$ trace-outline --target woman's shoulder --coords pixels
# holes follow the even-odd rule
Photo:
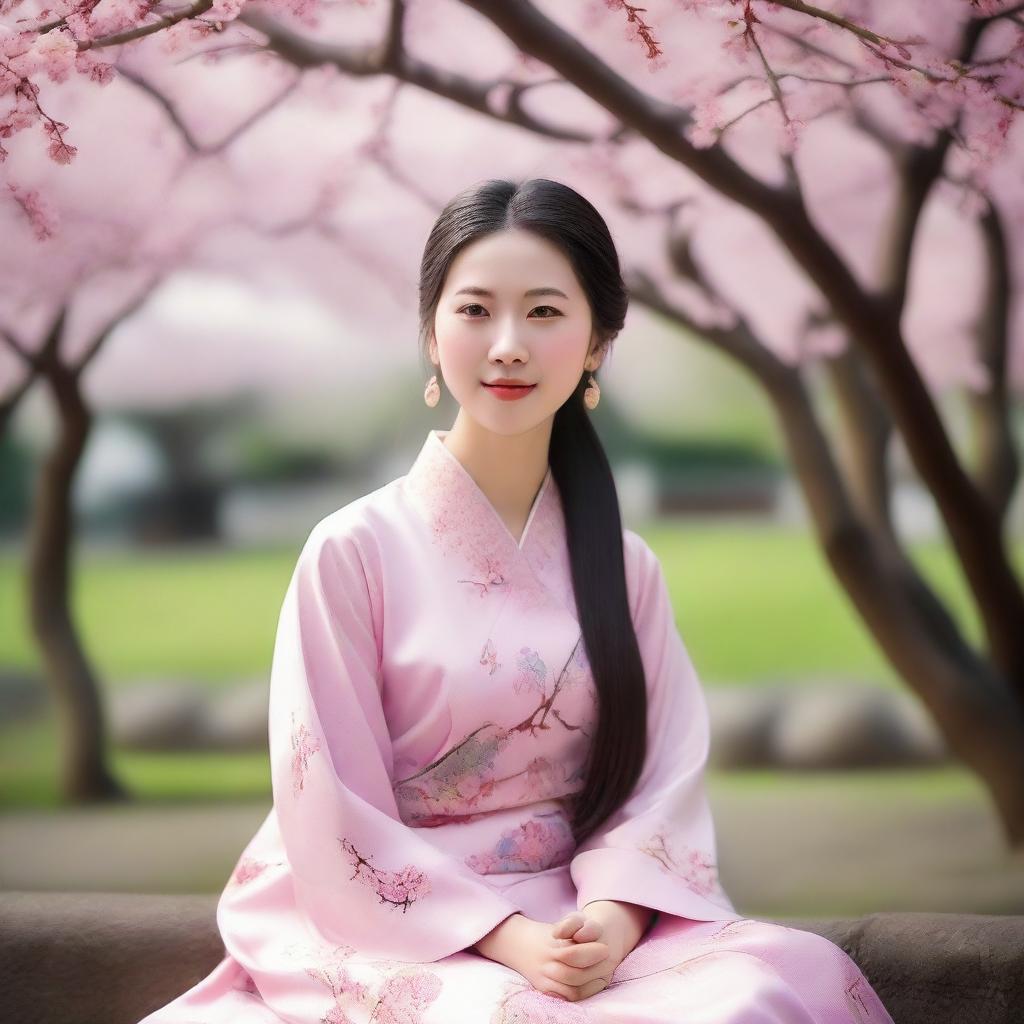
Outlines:
[[[643,595],[659,580],[662,571],[658,558],[646,540],[633,529],[623,528],[623,549],[624,565],[630,609],[635,621]]]
[[[390,534],[400,509],[396,501],[398,478],[361,495],[325,515],[312,525],[304,542],[300,558],[321,555],[326,550],[341,556],[356,556],[367,574],[376,574],[381,558],[381,546]]]
[[[629,528],[623,528],[623,535],[624,553],[628,556],[634,558],[645,557],[644,551],[650,552],[649,546],[644,538],[635,531]]]
[[[640,534],[630,528],[623,528],[623,546],[624,560],[627,574],[632,573],[642,577],[651,572],[660,570],[660,561],[649,544]]]
[[[399,535],[392,527],[396,525],[395,492],[396,480],[356,498],[323,516],[312,525],[301,547],[293,574],[293,583],[313,588],[335,606],[336,614],[351,614],[371,623],[379,648],[383,619],[383,549],[389,538]]]

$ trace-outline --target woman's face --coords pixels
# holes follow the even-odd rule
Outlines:
[[[555,245],[527,231],[514,229],[495,232],[464,247],[452,261],[436,311],[429,357],[440,369],[444,382],[464,412],[484,428],[499,434],[517,434],[535,427],[555,414],[576,388],[585,369],[594,371],[601,362],[601,354],[595,351],[590,307],[569,262]],[[485,384],[503,378],[515,378],[536,386],[516,401],[503,401]]]

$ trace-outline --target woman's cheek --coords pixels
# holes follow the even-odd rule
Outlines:
[[[545,379],[558,382],[560,390],[572,390],[576,385],[582,372],[587,350],[587,338],[580,336],[578,329],[568,328],[562,331],[552,331],[551,343],[545,346],[543,362],[545,371],[543,375]]]
[[[446,384],[456,397],[469,398],[480,384],[481,367],[486,364],[486,350],[479,339],[474,337],[466,330],[455,324],[450,327],[441,347],[441,361]]]

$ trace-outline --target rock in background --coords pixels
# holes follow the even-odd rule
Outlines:
[[[863,685],[824,684],[750,689],[743,687],[706,687],[712,736],[709,763],[717,768],[766,767],[801,769],[845,769],[888,766],[933,765],[950,760],[947,746],[918,699],[905,691],[885,690]]]
[[[196,748],[201,746],[200,737],[207,712],[207,695],[197,684],[175,680],[150,680],[115,691],[108,700],[108,722],[112,742],[117,747],[130,750],[164,751]]]
[[[825,681],[818,683],[773,682],[755,685],[704,685],[711,728],[710,766],[717,769],[763,768],[818,770],[941,764],[950,760],[947,746],[918,698],[907,691],[880,688],[869,683]],[[116,747],[128,750],[172,751],[177,750],[266,751],[268,739],[269,680],[244,679],[225,689],[214,690],[196,680],[148,679],[117,687],[108,698],[107,712],[111,738]],[[51,701],[41,678],[12,671],[0,672],[0,717],[5,722],[51,713]]]
[[[252,751],[266,750],[268,745],[269,683],[265,680],[246,680],[226,690],[212,692],[198,684],[173,681],[154,681],[125,687],[115,692],[110,701],[110,725],[112,740],[118,748],[134,750],[197,750]]]

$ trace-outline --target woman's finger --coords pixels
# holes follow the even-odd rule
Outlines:
[[[588,920],[585,915],[578,911],[573,911],[552,926],[552,936],[557,939],[570,939],[574,938],[575,934],[581,926],[585,925]]]
[[[606,961],[610,953],[609,947],[606,943],[598,941],[584,943],[574,942],[563,948],[556,950],[552,956],[560,963],[576,969],[588,968]]]
[[[603,927],[599,921],[588,917],[580,928],[574,932],[573,939],[577,942],[588,942],[595,941],[603,937]]]

